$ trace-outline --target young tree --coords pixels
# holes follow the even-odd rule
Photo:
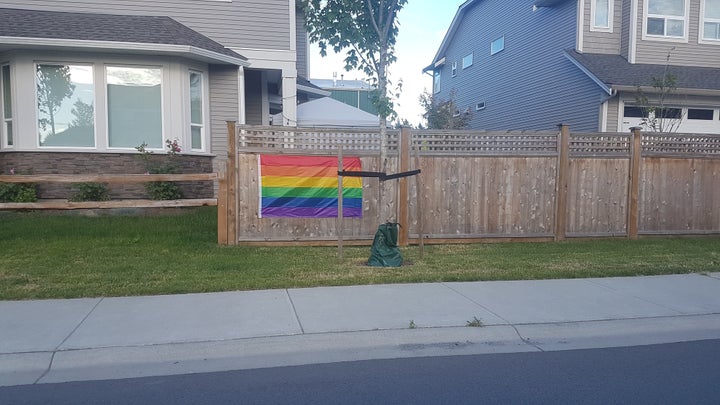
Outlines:
[[[50,135],[56,135],[55,120],[55,115],[62,105],[64,99],[70,97],[73,93],[75,86],[71,81],[70,70],[68,66],[38,65],[36,73],[37,79],[37,91],[38,107],[40,115],[39,123],[43,130],[50,126]]]
[[[379,122],[381,137],[381,165],[385,172],[387,149],[386,121],[393,111],[393,104],[388,95],[388,87],[387,70],[389,65],[396,60],[394,49],[398,32],[397,14],[407,2],[407,0],[297,0],[297,5],[304,11],[310,40],[320,47],[321,55],[326,56],[328,46],[336,53],[346,51],[345,70],[359,69],[366,73],[377,85],[374,101],[379,113]]]
[[[669,65],[671,54],[674,47],[668,51],[662,77],[650,77],[651,85],[653,89],[650,96],[638,86],[637,91],[636,102],[642,111],[643,117],[640,125],[649,131],[658,132],[673,132],[677,131],[683,119],[682,108],[672,107],[668,106],[671,97],[677,88],[677,76],[669,70]]]
[[[424,110],[423,117],[426,121],[428,129],[447,129],[454,130],[466,128],[473,116],[469,111],[459,111],[454,100],[454,93],[451,94],[449,100],[437,99],[426,90],[419,97],[420,103]]]

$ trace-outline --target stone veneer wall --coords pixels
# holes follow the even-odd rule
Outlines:
[[[14,168],[17,174],[141,174],[145,172],[145,167],[138,154],[106,153],[48,152],[12,152],[2,151],[0,155],[0,174],[10,174],[10,170]],[[184,155],[180,154],[177,158],[180,164],[182,173],[213,173],[212,156]],[[66,199],[71,197],[75,192],[70,183],[40,183],[38,187],[38,197],[42,199]],[[108,184],[111,198],[116,199],[148,198],[142,183]],[[214,187],[212,181],[199,181],[197,182],[177,182],[181,189],[185,198],[214,198]],[[151,159],[165,159],[166,155],[159,154],[151,156]]]

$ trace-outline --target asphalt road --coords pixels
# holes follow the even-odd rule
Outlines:
[[[399,359],[339,363],[135,379],[46,384],[0,388],[0,404],[324,404],[380,404],[384,403],[441,404],[485,403],[612,404],[720,404],[720,339],[694,342],[604,349]]]

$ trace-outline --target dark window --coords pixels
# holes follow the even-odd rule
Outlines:
[[[688,109],[688,119],[699,120],[713,120],[714,110],[710,109]]]
[[[629,117],[640,118],[647,117],[647,115],[644,110],[644,109],[640,107],[630,106],[625,106],[624,109],[624,117]]]

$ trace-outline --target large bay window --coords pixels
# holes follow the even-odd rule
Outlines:
[[[204,120],[204,114],[203,101],[204,97],[203,84],[203,76],[200,72],[191,71],[189,75],[190,85],[190,122],[191,144],[191,149],[196,150],[203,150],[204,148],[203,142],[204,126],[203,124]]]
[[[703,0],[701,16],[702,16],[701,29],[701,40],[720,41],[720,0]]]
[[[145,143],[149,149],[163,149],[162,78],[162,69],[147,67],[120,67],[108,66],[106,70],[107,94],[108,144],[109,148],[133,148]]]
[[[38,140],[40,146],[73,147],[95,147],[94,100],[94,89],[93,70],[92,66],[82,65],[36,64],[36,89]]]
[[[166,141],[177,141],[184,153],[208,153],[210,130],[209,121],[208,64],[159,57],[127,56],[91,56],[84,54],[50,55],[37,57],[27,52],[15,55],[9,60],[0,60],[0,147],[21,151],[134,152],[138,146],[145,144],[146,149],[159,153],[165,152]]]
[[[687,39],[687,31],[689,10],[687,8],[688,4],[688,0],[645,0],[646,9],[645,34],[650,37],[666,38],[673,39]]]
[[[0,125],[2,125],[0,134],[4,134],[4,145],[2,146],[12,147],[14,143],[13,136],[13,130],[12,97],[10,79],[10,64],[1,65],[0,72],[0,91],[2,94],[2,113]]]

